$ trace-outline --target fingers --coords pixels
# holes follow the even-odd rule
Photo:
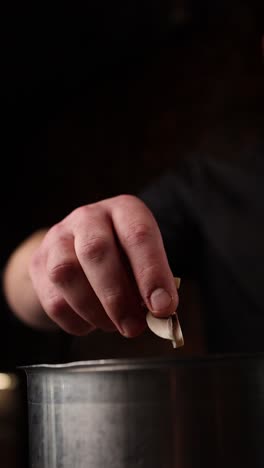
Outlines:
[[[178,303],[177,291],[164,249],[161,235],[156,222],[148,208],[138,199],[132,196],[120,196],[76,209],[60,223],[51,228],[44,240],[41,247],[35,255],[31,267],[31,277],[41,303],[48,316],[64,330],[73,334],[85,334],[96,328],[100,328],[106,331],[119,330],[124,336],[131,337],[140,334],[146,327],[146,313],[141,305],[143,300],[148,309],[158,316],[167,316],[175,311]]]
[[[40,248],[33,255],[29,269],[29,273],[35,290],[38,296],[41,305],[49,318],[67,333],[80,336],[85,335],[93,331],[95,327],[90,323],[79,317],[66,301],[57,287],[49,279],[46,268],[46,254],[45,250]]]
[[[74,226],[74,242],[76,255],[86,277],[88,282],[109,318],[123,335],[132,337],[137,335],[143,331],[146,326],[145,316],[141,304],[141,300],[134,280],[129,276],[129,272],[122,256],[112,228],[111,218],[106,211],[100,210],[98,206],[95,207],[85,207],[80,215],[78,224]]]
[[[106,331],[113,331],[115,328],[112,322],[106,314],[102,306],[83,271],[75,253],[74,246],[74,239],[72,235],[61,229],[61,225],[57,225],[55,236],[53,233],[53,242],[49,247],[47,262],[47,270],[48,278],[61,294],[65,301],[71,308],[75,312],[86,322],[90,323],[95,328],[100,328]]]
[[[113,209],[108,201],[108,208],[111,212],[114,227],[121,245],[125,252],[129,260],[138,288],[145,303],[148,309],[158,316],[167,316],[176,310],[178,303],[178,295],[173,276],[168,263],[161,236],[157,223],[148,208],[137,198],[130,196],[121,196],[116,201]]]

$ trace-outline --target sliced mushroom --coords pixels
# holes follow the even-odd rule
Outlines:
[[[176,313],[167,318],[160,318],[154,317],[154,315],[149,311],[146,316],[146,320],[149,328],[153,333],[162,338],[166,339],[171,340],[173,347],[176,348],[180,347],[184,345],[184,340],[181,328],[179,322],[178,317]],[[178,290],[180,286],[180,278],[175,278],[175,282]]]

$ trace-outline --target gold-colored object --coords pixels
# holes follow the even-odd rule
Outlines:
[[[171,341],[174,348],[178,348],[184,345],[184,340],[182,332],[178,318],[176,312],[167,318],[159,318],[155,317],[149,310],[146,316],[146,320],[149,328],[153,333],[162,338],[167,339]],[[176,286],[178,290],[180,286],[180,278],[175,278]]]

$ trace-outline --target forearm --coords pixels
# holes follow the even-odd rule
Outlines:
[[[23,322],[32,327],[44,330],[49,330],[56,329],[56,325],[50,320],[43,310],[34,289],[30,278],[28,269],[31,257],[34,252],[41,242],[47,230],[41,230],[34,233],[21,244],[16,249],[12,254],[9,259],[4,270],[3,277],[3,291],[8,305],[13,313]]]

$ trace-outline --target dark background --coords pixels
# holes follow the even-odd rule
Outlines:
[[[235,86],[240,108],[236,111],[245,113],[247,104],[254,108],[255,102],[245,102],[243,87],[246,79],[252,79],[246,69],[241,72],[241,58],[237,52],[242,50],[243,61],[252,56],[255,41],[260,43],[258,9],[254,2],[233,2],[233,7],[227,2],[194,2],[183,0],[122,2],[115,0],[110,2],[64,4],[10,3],[1,15],[1,103],[2,125],[1,139],[2,183],[7,185],[2,192],[2,264],[12,248],[32,230],[55,222],[78,205],[123,192],[136,193],[150,180],[188,151],[197,147],[197,136],[205,132],[210,133],[208,126],[217,125],[216,118],[224,120],[221,101],[224,96],[225,107],[231,107],[227,96]],[[226,129],[233,126],[238,117],[233,115],[233,121],[225,123]],[[240,70],[240,83],[235,80]],[[251,58],[251,67],[256,66]]]
[[[261,1],[225,1],[145,0],[129,2],[115,0],[84,4],[80,2],[68,3],[11,2],[1,7],[1,159],[1,268],[15,246],[34,230],[55,223],[77,206],[122,193],[136,193],[168,167],[176,167],[179,159],[189,152],[206,151],[217,157],[233,157],[245,145],[254,145],[262,139],[263,130],[262,115],[263,94],[261,37],[263,28]],[[26,451],[26,419],[24,385],[7,397],[0,391],[5,410],[0,417],[0,455],[2,468],[23,468]],[[188,305],[188,320],[182,324],[191,340],[183,351],[188,354],[204,352],[198,293],[192,284],[183,289],[183,306]],[[1,349],[1,369],[12,371],[16,358],[27,342],[27,353],[32,351],[35,362],[43,358],[35,341],[45,342],[46,337],[34,336],[25,329],[9,334]],[[97,357],[96,338],[93,338],[94,348],[93,357]],[[7,314],[6,305],[2,297],[1,308]]]

